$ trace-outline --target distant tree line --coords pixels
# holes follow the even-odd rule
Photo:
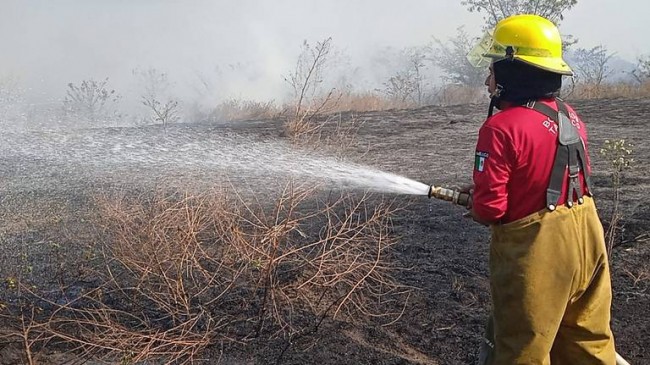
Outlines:
[[[480,37],[470,33],[462,26],[456,29],[455,35],[443,40],[434,37],[428,44],[396,50],[387,48],[371,62],[386,71],[375,82],[373,92],[401,107],[464,102],[469,100],[454,100],[462,90],[474,90],[468,97],[484,97],[483,83],[488,70],[473,67],[466,57]],[[334,72],[333,63],[337,62],[332,37],[312,45],[304,41],[295,68],[282,77],[290,87],[292,116],[298,127],[310,128],[304,122],[314,119],[317,114],[327,113],[336,108],[339,100],[353,88],[344,81],[345,76],[338,76],[341,80],[336,87],[325,81]],[[278,109],[273,102],[262,103],[233,100],[222,101],[208,113],[193,111],[174,94],[174,86],[167,73],[154,68],[132,70],[139,87],[139,105],[146,111],[141,115],[131,117],[136,124],[159,124],[165,127],[180,120],[182,114],[187,116],[194,112],[194,118],[220,118],[215,113],[225,114],[227,119],[237,113],[252,117],[278,114]],[[567,48],[565,54],[575,74],[573,81],[577,85],[599,86],[624,78],[631,84],[646,85],[650,79],[650,54],[639,57],[633,66],[621,73],[611,65],[617,56],[604,45],[587,48],[579,47],[571,36],[563,35]],[[69,82],[61,105],[63,120],[71,122],[86,121],[92,125],[101,126],[126,117],[118,111],[122,96],[110,86],[108,78],[98,80],[90,78],[77,83]],[[539,14],[557,23],[562,23],[565,14],[577,4],[577,0],[459,0],[469,12],[484,14],[484,31],[490,31],[499,20],[511,15],[523,13]],[[0,115],[6,120],[29,119],[28,115],[14,107],[21,98],[14,82],[0,80]],[[203,97],[210,97],[219,80],[200,75]]]

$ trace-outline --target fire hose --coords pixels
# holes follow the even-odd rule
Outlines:
[[[437,187],[432,185],[429,190],[428,197],[431,198],[436,198],[441,200],[448,201],[454,204],[459,205],[466,207],[471,203],[471,194],[466,192],[462,192],[455,189],[451,189],[443,187]]]
[[[462,192],[456,189],[452,189],[443,187],[437,187],[432,185],[429,190],[428,197],[431,198],[436,198],[444,201],[448,201],[453,204],[462,206],[467,207],[471,204],[471,193],[466,192]],[[616,353],[616,365],[631,365],[622,356]]]

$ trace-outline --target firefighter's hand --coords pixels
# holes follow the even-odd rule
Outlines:
[[[463,217],[466,218],[471,219],[476,222],[482,225],[486,226],[490,225],[484,221],[477,216],[473,211],[474,210],[469,209],[466,213],[463,214]]]
[[[472,197],[474,189],[474,185],[473,184],[469,184],[461,187],[458,187],[457,190],[461,193],[468,194],[469,196],[467,203],[465,206],[466,208],[467,209],[471,211],[472,205]],[[464,216],[471,217],[471,216],[472,215],[468,216],[469,212]]]
[[[491,224],[491,222],[489,222],[481,218],[476,214],[475,215],[474,211],[470,209],[470,210],[463,215],[465,218],[469,218],[482,225],[486,226],[490,226]]]

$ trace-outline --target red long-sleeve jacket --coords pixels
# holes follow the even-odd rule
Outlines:
[[[474,214],[485,221],[504,223],[511,222],[546,208],[546,194],[558,143],[557,124],[539,112],[524,106],[513,106],[498,113],[487,119],[479,130],[473,176],[474,183],[473,204]],[[572,108],[567,105],[571,122],[578,129],[584,143],[587,154],[587,165],[590,166],[587,148],[587,135],[585,126]],[[564,185],[560,199],[560,204],[565,204],[569,184]],[[557,106],[554,100],[549,99],[540,101],[557,110]],[[586,193],[587,188],[581,171],[580,181]]]

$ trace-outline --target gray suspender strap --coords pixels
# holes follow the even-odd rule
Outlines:
[[[570,120],[568,111],[565,104],[559,100],[557,101],[558,111],[558,117],[559,123],[558,127],[559,135],[560,147],[566,147],[568,150],[568,162],[567,164],[569,172],[569,187],[567,197],[567,204],[570,208],[574,201],[574,196],[581,205],[583,201],[583,193],[579,178],[579,173],[582,165],[583,171],[587,171],[582,161],[580,157],[579,149],[583,147],[583,144],[577,129]]]
[[[547,207],[550,210],[555,210],[559,202],[561,195],[566,167],[568,164],[568,160],[569,152],[566,146],[559,145],[557,149],[547,191],[546,197]]]
[[[568,168],[568,179],[569,187],[567,197],[567,206],[572,207],[575,197],[581,205],[583,201],[583,191],[579,179],[579,174],[580,170],[584,171],[584,176],[589,195],[591,191],[590,182],[586,167],[586,155],[583,142],[577,130],[568,117],[568,111],[565,104],[558,99],[557,102],[559,112],[545,104],[534,102],[529,102],[526,106],[541,113],[557,123],[558,129],[558,145],[556,154],[547,191],[547,206],[549,210],[555,210],[559,202],[562,189],[565,183],[564,176]]]
[[[587,194],[591,196],[592,189],[590,175],[587,166],[587,161],[584,143],[579,134],[576,127],[574,126],[569,117],[569,113],[565,103],[557,98],[556,101],[559,111],[567,117],[566,127],[570,125],[577,135],[579,142],[575,146],[577,153],[573,153],[569,155],[569,166],[573,165],[571,160],[577,156],[578,159],[573,166],[577,166],[583,171],[583,175],[587,188]],[[579,203],[582,203],[582,195],[583,197],[582,187],[577,178],[575,181],[577,188]]]

